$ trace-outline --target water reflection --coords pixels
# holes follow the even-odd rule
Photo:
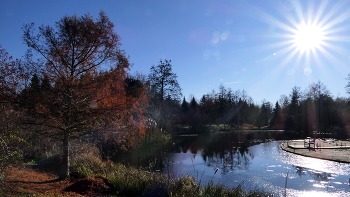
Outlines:
[[[240,139],[235,136],[228,134],[223,134],[221,135],[216,135],[206,146],[202,148],[201,153],[202,159],[206,162],[208,166],[220,166],[220,172],[224,175],[237,169],[240,170],[245,170],[250,167],[251,161],[254,157],[254,154],[249,153],[248,146],[252,145],[251,140],[240,141]]]
[[[297,166],[293,166],[295,169],[295,173],[299,176],[308,176],[313,179],[313,181],[319,182],[324,181],[322,182],[327,181],[328,183],[329,179],[332,179],[332,175],[331,173],[321,172],[317,171],[302,167]]]
[[[335,162],[305,157],[285,152],[280,147],[283,141],[275,141],[272,139],[283,139],[283,132],[250,132],[242,134],[238,132],[236,133],[194,137],[179,137],[169,144],[160,148],[150,148],[146,150],[140,150],[135,153],[129,154],[129,158],[125,160],[132,165],[137,165],[145,168],[149,170],[160,171],[177,177],[189,174],[198,180],[201,184],[205,184],[211,181],[215,183],[222,183],[230,187],[236,187],[244,182],[243,186],[248,189],[260,189],[281,195],[288,194],[287,196],[300,196],[309,195],[316,192],[320,197],[323,194],[330,194],[334,196],[350,195],[349,181],[350,175],[350,170],[349,165]],[[219,171],[215,174],[216,168]]]

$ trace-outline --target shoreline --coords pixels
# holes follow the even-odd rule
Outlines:
[[[350,141],[340,141],[332,142],[322,141],[320,140],[315,142],[319,145],[317,148],[306,148],[301,147],[304,145],[304,141],[300,140],[299,141],[295,141],[287,142],[283,143],[281,147],[284,151],[303,156],[309,157],[326,160],[338,162],[343,163],[350,163],[350,147],[343,147],[337,145],[339,144],[346,144],[350,145]],[[293,143],[293,146],[288,144],[290,144]]]

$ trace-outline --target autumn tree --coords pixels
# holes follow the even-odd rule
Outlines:
[[[136,125],[143,127],[142,118],[134,118],[137,111],[131,99],[140,95],[138,88],[138,81],[126,81],[127,71],[130,66],[128,59],[121,49],[120,37],[115,33],[113,24],[104,12],[100,12],[99,17],[95,19],[88,14],[80,17],[76,16],[65,16],[53,26],[40,26],[36,33],[34,23],[25,25],[23,29],[23,40],[30,50],[29,54],[36,53],[41,57],[41,61],[22,64],[23,69],[19,69],[15,65],[7,70],[9,74],[6,79],[1,81],[7,83],[1,90],[2,95],[8,94],[7,98],[17,105],[17,108],[27,113],[23,123],[32,126],[34,130],[42,134],[61,141],[63,145],[62,164],[59,174],[61,179],[69,177],[69,144],[71,140],[79,138],[87,134],[94,133],[101,131],[113,133],[118,133],[118,141],[128,141],[131,134],[127,132],[128,126]],[[31,86],[19,85],[8,85],[13,78],[17,81],[25,81],[24,73],[30,73],[37,73],[32,78]],[[137,133],[143,133],[141,128]]]
[[[110,116],[118,119],[114,120],[116,124],[111,124],[107,125],[95,135],[94,134],[94,139],[97,139],[96,145],[101,149],[102,157],[105,158],[111,157],[114,154],[119,151],[124,151],[128,150],[133,143],[138,141],[145,134],[146,130],[146,110],[148,106],[148,96],[146,95],[147,85],[143,81],[139,79],[135,76],[128,75],[124,81],[125,91],[121,88],[123,85],[116,89],[117,91],[118,89],[117,96],[113,99],[117,98],[120,103],[119,107],[116,111],[112,111],[111,115],[105,114],[100,118],[105,119],[104,115],[105,116]],[[108,83],[119,83],[118,78],[114,78],[118,81],[110,82]],[[102,95],[106,92],[101,91]]]

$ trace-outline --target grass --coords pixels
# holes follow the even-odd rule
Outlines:
[[[165,196],[178,197],[182,196],[205,197],[213,196],[214,197],[225,196],[229,197],[234,196],[272,196],[260,191],[252,191],[246,192],[239,186],[236,188],[229,188],[223,185],[215,185],[211,182],[204,186],[199,183],[192,177],[188,175],[175,179],[172,176],[159,173],[155,173],[131,167],[127,167],[121,164],[117,164],[110,161],[103,161],[97,156],[91,153],[84,153],[72,159],[71,168],[72,175],[77,178],[94,177],[101,177],[106,178],[113,188],[113,192],[112,195],[123,196],[138,196],[142,195],[149,196]]]
[[[97,156],[90,153],[84,153],[72,159],[71,166],[71,174],[76,178],[97,177],[101,177],[106,178],[111,185],[112,185],[115,192],[120,195],[127,195],[132,196],[141,194],[154,182],[162,182],[165,180],[162,174],[156,173],[152,173],[134,168],[125,166],[121,164],[117,164],[113,162],[109,161],[103,161]]]

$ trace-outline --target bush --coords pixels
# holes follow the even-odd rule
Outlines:
[[[171,196],[197,196],[199,193],[200,189],[200,185],[195,182],[194,178],[188,175],[184,176],[186,177],[181,177],[176,180],[173,187],[171,192]]]

